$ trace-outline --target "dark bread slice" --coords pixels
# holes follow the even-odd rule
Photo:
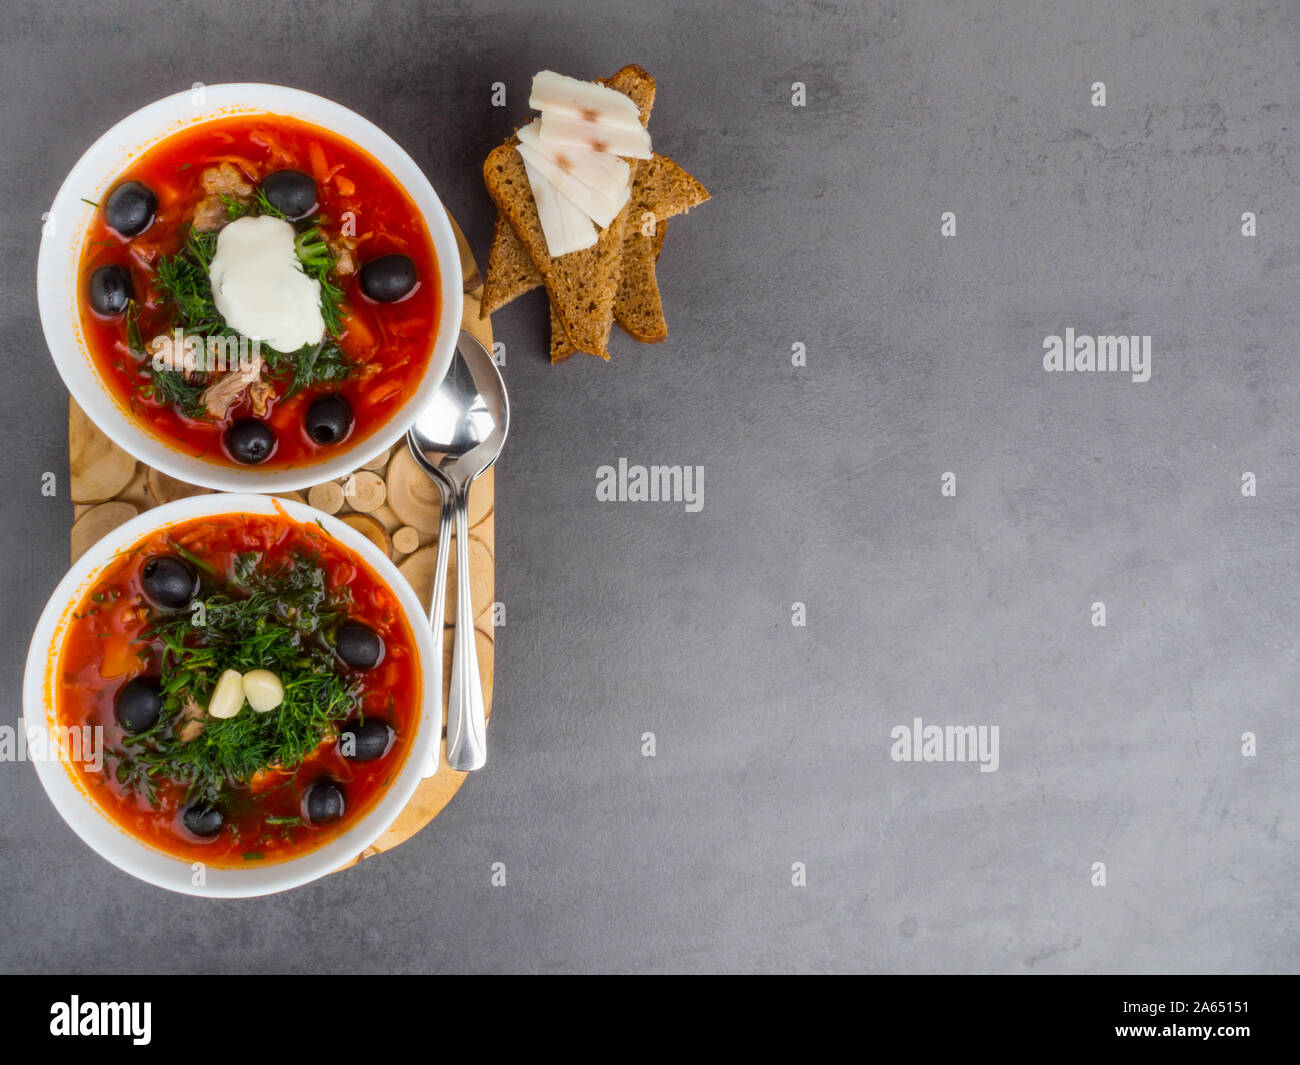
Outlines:
[[[624,239],[622,271],[615,301],[615,319],[629,335],[643,343],[661,342],[667,338],[668,331],[656,276],[656,264],[663,244],[667,218],[687,211],[710,198],[707,190],[692,176],[666,156],[655,156],[640,168],[634,183],[629,224]]]
[[[629,282],[630,270],[634,276],[644,268],[628,261],[626,241],[622,276],[615,304],[616,321],[635,339],[648,343],[667,339],[667,326],[663,318],[654,266],[658,259],[666,233],[666,223],[660,223],[654,236],[647,239],[651,242],[653,257],[644,273],[648,275],[639,285]],[[550,356],[553,365],[563,361],[577,352],[571,345],[552,306],[549,311],[551,345]],[[656,329],[660,330],[659,335],[653,335]]]
[[[563,361],[577,352],[571,344],[553,307],[549,307],[550,333],[551,337],[550,348],[550,358],[553,365]]]
[[[710,196],[707,190],[698,180],[669,157],[657,153],[649,160],[644,161],[634,181],[633,200],[641,211],[652,212],[659,221],[684,213],[708,200]]]
[[[618,289],[629,211],[635,200],[634,190],[623,209],[599,238],[596,249],[599,253],[602,243],[609,245],[601,257],[606,265],[593,282],[579,271],[571,271],[570,255],[554,261],[546,282],[553,306],[571,346],[575,349],[609,359],[608,345],[614,319],[614,303]],[[608,79],[599,79],[600,83],[623,93],[637,105],[643,127],[647,125],[654,105],[656,86],[654,79],[642,68],[633,64],[624,67]],[[579,299],[587,299],[585,312],[580,301],[576,316],[567,313],[569,306],[564,299],[557,299],[557,294],[566,291],[581,294]],[[643,163],[638,160],[628,160],[633,190]]]
[[[656,154],[651,160],[642,161],[633,193],[634,201],[632,226],[647,210],[660,221],[688,211],[709,199],[709,193],[696,179],[668,157]],[[499,214],[490,255],[481,313],[485,317],[524,293],[545,282],[511,226],[503,223],[503,216]],[[624,255],[640,254],[638,233],[625,232]],[[615,296],[615,317],[626,327],[621,309],[620,296]]]
[[[666,233],[666,222],[659,222],[652,236],[645,236],[640,229],[630,230],[625,237],[624,254],[618,292],[615,299],[615,318],[619,325],[634,339],[643,343],[656,343],[667,339],[668,327],[664,316],[655,267]]]
[[[520,295],[543,283],[543,279],[504,214],[498,212],[482,296],[480,317],[485,318]]]
[[[583,261],[574,261],[573,254],[556,259],[546,278],[546,287],[554,310],[570,343],[575,350],[595,355],[609,361],[608,343],[614,318],[614,302],[620,274],[626,213],[625,207],[602,234],[590,256]]]
[[[511,143],[492,150],[484,167],[489,191],[546,284],[551,303],[571,346],[608,358],[607,339],[613,316],[613,302],[619,275],[626,207],[604,231],[594,247],[551,260],[520,156]]]
[[[543,277],[554,309],[571,346],[608,359],[608,339],[613,320],[613,301],[617,290],[627,212],[626,206],[600,235],[595,246],[554,259],[550,257],[522,161],[512,142],[490,152],[484,167],[485,184],[500,212],[504,214],[538,273]],[[655,86],[652,78],[640,67],[628,66],[603,83],[628,95],[640,108],[643,122],[647,122],[653,103]],[[632,176],[635,181],[638,160],[632,162]]]
[[[515,147],[517,141],[513,136],[509,141],[491,151],[484,164],[484,177],[487,188],[502,217],[506,219],[512,233],[540,276],[544,277],[550,262],[535,203],[521,157]],[[489,253],[489,276],[493,272],[494,257]]]

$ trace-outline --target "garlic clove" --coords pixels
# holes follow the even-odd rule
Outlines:
[[[243,676],[237,671],[229,668],[221,674],[214,688],[207,710],[211,717],[222,719],[232,718],[238,714],[244,703]]]
[[[284,689],[281,681],[277,675],[267,669],[254,669],[243,676],[243,694],[252,708],[259,713],[267,713],[278,707],[284,701]]]

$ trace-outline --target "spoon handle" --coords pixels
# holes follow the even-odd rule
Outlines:
[[[478,770],[486,763],[486,718],[479,673],[473,615],[469,561],[470,552],[467,517],[469,485],[456,490],[455,511],[457,549],[457,600],[452,668],[447,724],[447,761],[455,770]]]
[[[433,669],[435,675],[432,687],[438,703],[434,720],[442,721],[443,673],[443,651],[445,624],[446,585],[453,515],[453,489],[436,477],[432,480],[438,486],[441,497],[441,505],[434,580],[429,618],[435,649]],[[436,771],[439,753],[436,749],[424,776],[431,776]]]

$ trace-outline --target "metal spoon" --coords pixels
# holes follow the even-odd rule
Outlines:
[[[443,497],[431,622],[440,650],[441,644],[451,509],[455,516],[458,574],[457,603],[447,727],[447,761],[454,770],[477,770],[486,762],[486,718],[477,659],[469,566],[468,499],[471,483],[494,463],[505,441],[509,425],[509,405],[504,383],[490,354],[470,333],[461,331],[450,368],[432,400],[424,407],[407,433],[407,443],[418,464],[437,482]]]

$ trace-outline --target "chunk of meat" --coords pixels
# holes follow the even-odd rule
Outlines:
[[[217,194],[209,194],[199,201],[195,213],[193,224],[194,229],[200,232],[209,232],[220,228],[228,219],[226,203]]]
[[[237,371],[231,371],[224,374],[205,389],[199,398],[205,406],[207,415],[217,420],[224,419],[230,407],[241,398],[250,383]]]
[[[358,241],[355,237],[342,236],[335,239],[326,238],[326,244],[335,259],[334,272],[339,276],[349,276],[355,273],[357,269],[357,265],[355,253]]]
[[[265,418],[269,412],[269,402],[274,393],[274,385],[259,377],[249,385],[249,395],[254,416],[261,418]]]
[[[182,743],[189,743],[204,732],[206,726],[204,721],[187,721],[181,726],[177,732],[177,739]]]
[[[227,161],[205,170],[201,179],[204,190],[209,193],[220,195],[224,194],[239,199],[251,196],[254,187],[249,184],[241,170],[232,163]]]
[[[254,383],[260,380],[260,374],[263,363],[260,355],[255,355],[250,371],[230,370],[217,379],[204,390],[200,397],[208,415],[217,420],[224,419],[231,406],[235,404]]]
[[[205,712],[201,706],[190,699],[183,708],[182,713],[183,723],[177,732],[177,739],[184,744],[193,740],[205,730],[206,725],[204,720]]]
[[[209,232],[220,228],[228,219],[227,200],[231,199],[245,204],[253,194],[254,189],[237,166],[227,161],[206,169],[201,176],[202,186],[207,194],[198,204],[193,222],[194,228],[201,232]]]

